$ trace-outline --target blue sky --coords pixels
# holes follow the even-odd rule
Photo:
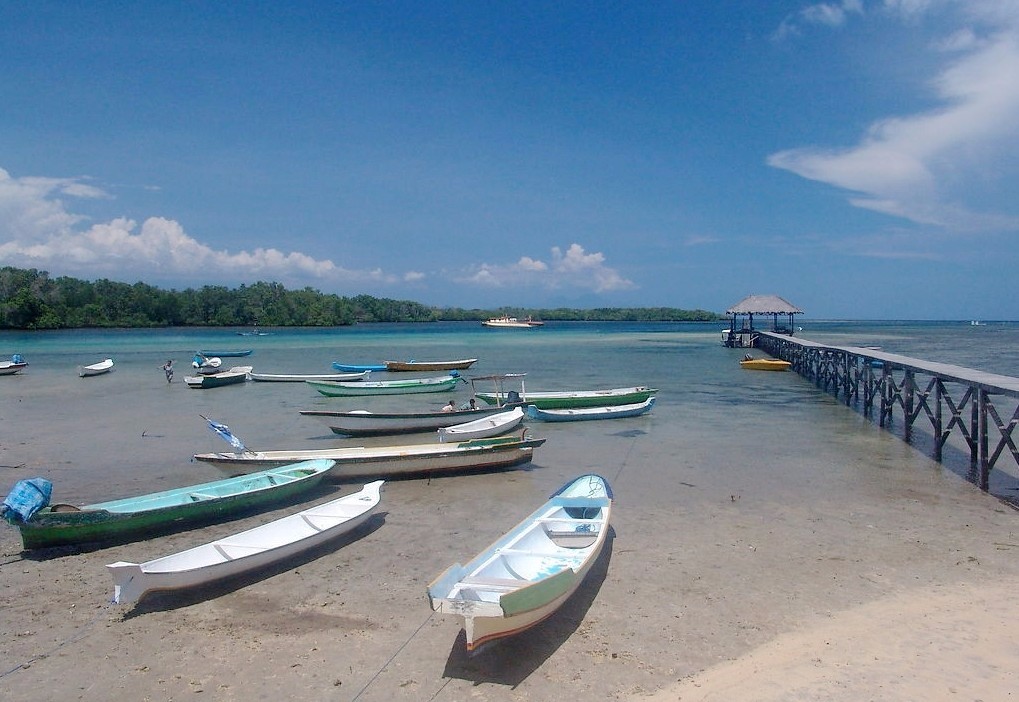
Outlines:
[[[681,2],[109,2],[65,2],[0,3],[0,263],[89,279],[103,278],[177,288],[273,281],[345,295],[367,294],[455,307],[665,306],[722,311],[749,294],[780,294],[812,318],[1019,319],[1019,0],[688,0]]]

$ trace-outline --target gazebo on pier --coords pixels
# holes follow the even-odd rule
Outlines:
[[[756,341],[756,331],[754,327],[754,315],[772,317],[772,327],[769,331],[794,335],[794,315],[804,312],[781,297],[774,295],[750,295],[726,311],[726,315],[730,317],[730,328],[723,333],[723,345],[730,347],[753,347]],[[779,317],[783,315],[788,317],[788,324],[784,326],[779,325]]]

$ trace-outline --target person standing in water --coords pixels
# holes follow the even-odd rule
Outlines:
[[[168,359],[163,368],[168,383],[172,382],[174,372],[173,367],[173,363],[172,359]]]

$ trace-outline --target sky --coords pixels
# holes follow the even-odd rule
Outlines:
[[[51,275],[145,283],[171,289],[268,281],[347,296],[365,294],[444,307],[673,307],[721,312],[751,294],[781,296],[815,319],[1019,319],[1019,0],[692,0],[660,2],[401,0],[370,2],[60,2],[0,3],[0,265],[45,270]]]

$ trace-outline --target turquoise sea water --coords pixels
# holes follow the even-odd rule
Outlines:
[[[531,423],[531,433],[549,438],[547,454],[567,456],[585,468],[596,468],[604,456],[610,474],[620,467],[607,458],[625,441],[644,444],[665,471],[677,462],[711,472],[713,459],[752,460],[780,451],[790,469],[817,446],[839,436],[851,442],[851,451],[872,451],[875,425],[793,373],[752,373],[737,366],[744,351],[720,345],[722,324],[550,323],[541,329],[492,330],[475,323],[361,325],[332,329],[275,329],[266,337],[239,336],[234,329],[197,329],[25,332],[0,332],[0,359],[19,352],[31,364],[25,373],[0,379],[0,483],[8,486],[27,473],[48,475],[78,501],[103,498],[114,480],[120,495],[218,477],[190,459],[192,453],[228,448],[205,425],[202,414],[228,424],[249,447],[266,449],[305,448],[431,440],[430,435],[401,439],[352,440],[334,436],[315,420],[300,416],[298,410],[327,408],[414,411],[441,407],[449,397],[433,394],[363,398],[325,398],[301,383],[250,383],[211,390],[190,390],[181,382],[198,348],[253,349],[251,357],[224,360],[224,365],[249,365],[264,373],[329,373],[331,362],[376,363],[385,360],[480,359],[464,376],[526,372],[526,388],[536,391],[647,385],[660,389],[654,411],[644,418],[562,425]],[[806,321],[797,336],[823,343],[879,347],[890,352],[1019,377],[1019,323]],[[107,357],[115,358],[116,371],[108,376],[80,379],[75,368]],[[177,369],[173,384],[167,384],[160,366],[171,357]],[[471,389],[465,383],[454,393],[458,403],[467,399]]]

